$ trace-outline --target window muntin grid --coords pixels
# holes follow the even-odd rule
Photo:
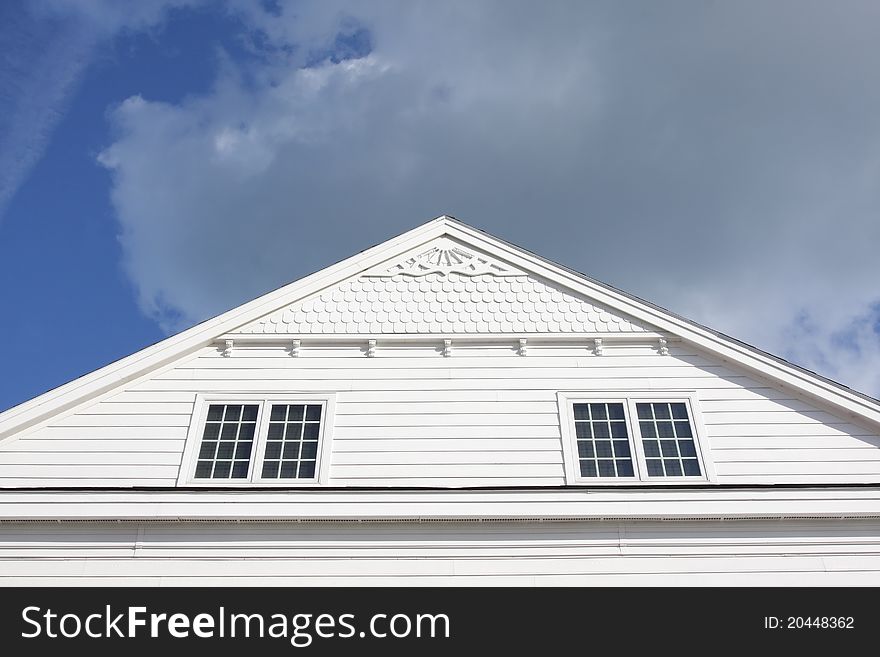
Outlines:
[[[638,402],[636,408],[648,477],[686,477],[702,475],[692,428],[686,404],[681,402]]]
[[[194,479],[247,479],[256,431],[256,424],[259,404],[210,404],[199,450]]]
[[[590,403],[573,403],[576,442],[580,475],[587,478],[606,477],[631,477],[635,476],[624,407],[623,403],[592,402]]]
[[[266,479],[311,479],[315,478],[323,405],[314,403],[313,404],[271,404],[266,445],[262,465],[261,478]]]

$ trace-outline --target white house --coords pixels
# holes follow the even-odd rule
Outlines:
[[[0,414],[0,577],[5,584],[551,585],[769,585],[880,584],[880,402],[443,216]]]

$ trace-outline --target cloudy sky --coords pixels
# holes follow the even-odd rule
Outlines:
[[[4,347],[1,410],[256,296],[445,213],[877,397],[880,390],[880,4],[873,1],[531,2],[497,1],[427,2],[304,2],[211,0],[24,0],[0,3],[0,336]]]

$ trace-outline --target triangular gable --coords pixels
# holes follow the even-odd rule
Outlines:
[[[425,224],[249,302],[1,413],[0,418],[0,440],[9,437],[65,411],[79,407],[189,355],[241,327],[249,325],[279,310],[316,295],[383,263],[390,267],[404,254],[419,255],[432,240],[447,237],[570,292],[621,316],[630,317],[641,325],[655,327],[661,332],[688,342],[773,383],[842,412],[847,416],[880,427],[880,401],[858,392],[637,298],[480,231],[447,216],[442,216]]]
[[[290,305],[238,329],[234,333],[267,335],[350,334],[372,335],[393,334],[571,334],[642,333],[655,330],[580,295],[447,237],[442,237],[420,248],[415,255],[405,255],[389,264],[385,263],[316,296]]]

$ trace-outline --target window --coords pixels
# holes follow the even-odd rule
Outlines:
[[[329,428],[334,402],[332,396],[302,398],[274,397],[256,399],[251,395],[242,395],[238,398],[216,399],[201,396],[197,401],[187,441],[186,453],[178,484],[183,485],[236,485],[257,483],[261,485],[298,485],[319,483],[325,479],[328,468]]]
[[[704,481],[711,478],[700,445],[693,409],[696,403],[692,395],[659,395],[648,393],[607,394],[559,392],[567,482],[574,483],[600,482],[621,484],[643,482],[658,483]]]

